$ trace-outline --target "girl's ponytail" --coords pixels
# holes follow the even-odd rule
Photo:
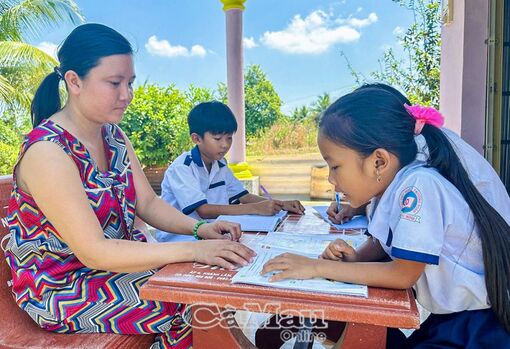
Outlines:
[[[440,114],[431,108],[409,107],[410,101],[398,91],[390,86],[382,84],[364,85],[351,93],[340,98],[327,108],[320,121],[320,132],[333,141],[356,151],[363,156],[368,156],[379,148],[384,148],[398,157],[402,168],[416,159],[417,147],[413,135],[422,133],[426,140],[430,157],[428,165],[435,168],[460,191],[473,213],[480,234],[485,271],[485,281],[488,294],[488,299],[495,314],[506,330],[510,333],[510,227],[502,217],[483,197],[470,179],[453,147],[439,126],[442,122]]]
[[[510,333],[510,227],[502,217],[484,198],[473,184],[451,144],[443,132],[437,127],[425,124],[421,133],[425,137],[430,154],[429,165],[435,168],[460,191],[472,211],[478,228],[482,246],[485,274],[485,281],[489,299],[493,311],[506,330]]]
[[[56,67],[55,71],[46,76],[38,88],[31,103],[31,114],[32,124],[34,128],[41,123],[42,120],[48,118],[60,110],[61,106],[59,88],[60,76]]]

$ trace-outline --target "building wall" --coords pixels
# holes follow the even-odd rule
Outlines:
[[[477,150],[482,154],[485,137],[486,76],[487,68],[487,46],[485,41],[488,37],[488,27],[489,1],[471,0],[454,0],[453,21],[443,26],[442,31],[440,86],[440,108],[446,119],[446,126],[458,133]]]

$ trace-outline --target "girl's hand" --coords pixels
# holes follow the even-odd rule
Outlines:
[[[250,204],[255,208],[255,213],[261,215],[267,215],[269,216],[274,215],[281,211],[284,205],[284,202],[279,200],[264,200],[259,202]]]
[[[341,208],[339,212],[337,212],[337,204],[336,202],[332,202],[327,210],[327,213],[330,220],[335,224],[340,224],[344,223],[348,221],[354,216],[357,214],[359,214],[357,209],[352,208],[350,205],[346,204],[342,204]]]
[[[283,201],[283,205],[282,209],[289,212],[296,214],[304,214],[305,209],[299,200],[289,200],[287,201]]]
[[[194,247],[193,252],[193,259],[194,261],[209,265],[216,265],[231,270],[238,266],[243,266],[253,261],[253,257],[257,254],[253,250],[240,243],[231,241],[209,240],[202,240],[193,243]]]
[[[198,228],[197,235],[203,239],[227,239],[233,241],[238,241],[242,235],[240,224],[223,221],[216,221],[212,223],[203,224]]]
[[[270,272],[281,271],[273,276],[268,280],[272,282],[286,279],[310,279],[317,276],[316,266],[317,264],[317,260],[302,256],[289,253],[285,253],[268,261],[263,267],[261,273],[262,275]]]
[[[357,261],[357,254],[355,249],[353,248],[342,239],[337,239],[329,244],[320,257],[323,259],[327,259],[336,261],[353,262]]]

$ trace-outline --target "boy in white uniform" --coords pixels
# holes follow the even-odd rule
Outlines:
[[[214,219],[221,215],[237,215],[246,214],[273,215],[284,209],[292,213],[302,214],[305,210],[298,200],[290,201],[270,200],[247,192],[239,180],[235,178],[224,157],[232,145],[232,138],[237,129],[237,122],[229,107],[220,102],[212,101],[198,104],[191,111],[188,116],[188,123],[192,140],[196,145],[191,151],[182,153],[167,169],[161,186],[162,190],[161,198],[186,214],[197,219]],[[193,241],[194,237],[157,231],[157,241]]]

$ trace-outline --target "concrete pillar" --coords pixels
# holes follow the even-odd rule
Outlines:
[[[488,27],[489,2],[476,0],[453,0],[453,21],[443,26],[442,31],[440,79],[440,110],[445,116],[445,126],[458,133],[480,153],[484,154],[483,146],[485,141],[485,119],[487,72],[487,57],[488,51],[486,40],[489,35]]]
[[[226,17],[226,36],[227,58],[227,76],[228,104],[235,116],[238,124],[238,130],[234,136],[229,158],[230,162],[234,164],[245,162],[246,156],[245,121],[244,96],[243,50],[243,46],[242,42],[243,36],[243,18],[244,4],[246,0],[221,0]]]

